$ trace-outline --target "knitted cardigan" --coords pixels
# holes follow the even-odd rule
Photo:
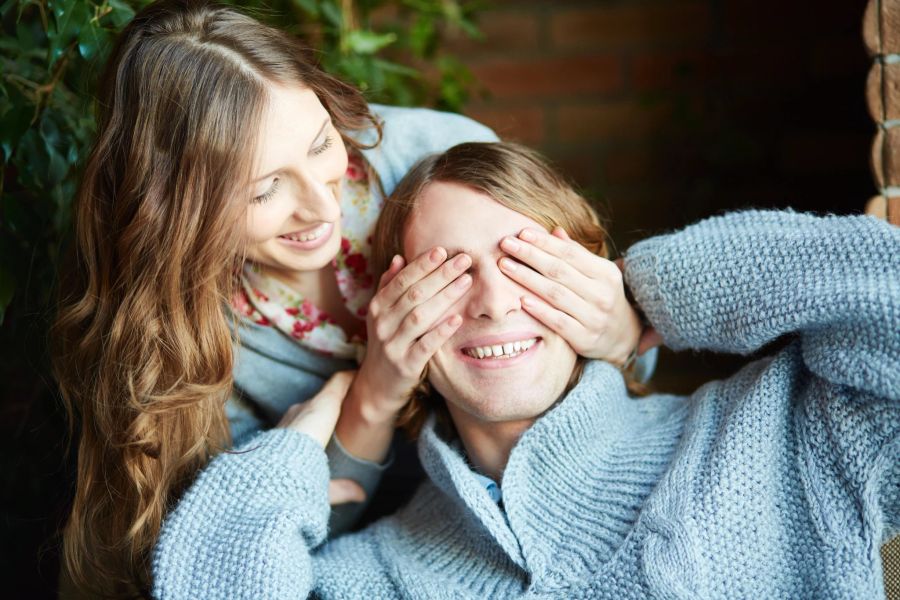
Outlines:
[[[328,468],[324,452],[311,438],[286,428],[260,433],[238,453],[216,457],[166,520],[153,557],[154,593],[160,598],[382,598],[884,598],[878,547],[900,528],[900,231],[870,217],[819,217],[789,212],[745,212],[707,219],[680,232],[644,240],[628,250],[624,274],[638,302],[670,348],[749,353],[784,335],[788,342],[772,356],[751,362],[729,379],[707,383],[690,396],[629,397],[620,372],[604,362],[590,362],[578,386],[523,434],[511,453],[502,479],[503,507],[493,502],[462,456],[430,420],[419,440],[420,457],[429,477],[406,507],[361,531],[326,542]]]

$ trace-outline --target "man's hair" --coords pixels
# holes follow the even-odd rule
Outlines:
[[[422,160],[407,174],[387,200],[376,226],[373,238],[373,268],[378,275],[387,269],[394,254],[403,255],[403,240],[407,225],[426,187],[435,182],[456,183],[485,194],[505,207],[527,216],[551,231],[557,226],[562,227],[572,239],[601,257],[608,257],[607,232],[590,203],[553,169],[539,153],[519,144],[504,142],[491,143],[464,143]],[[398,421],[413,437],[419,433],[430,408],[446,418],[446,408],[442,400],[436,398],[424,377]],[[567,390],[579,380],[584,361],[579,357]]]

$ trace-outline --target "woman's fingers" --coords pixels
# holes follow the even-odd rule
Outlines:
[[[411,365],[420,372],[423,370],[428,362],[437,351],[458,329],[462,323],[462,318],[458,315],[453,315],[420,337],[414,344],[409,353],[409,361]]]
[[[395,309],[400,313],[405,314],[427,301],[449,285],[453,281],[461,276],[472,264],[471,258],[465,254],[459,254],[443,263],[440,268],[429,273],[411,285],[395,304]]]
[[[438,268],[445,262],[447,255],[446,250],[441,247],[435,247],[417,257],[393,276],[378,293],[371,303],[377,306],[376,312],[382,312],[393,306],[413,285]]]
[[[404,316],[396,332],[395,342],[408,347],[417,339],[433,328],[435,324],[462,295],[471,287],[472,281],[471,275],[464,273],[447,283],[448,277],[442,277],[437,281],[431,281],[427,287],[423,287],[423,293],[432,294],[416,305],[407,304],[402,308],[398,308],[397,313]],[[435,290],[438,285],[444,286]]]
[[[499,260],[499,267],[508,277],[536,294],[561,311],[580,321],[587,320],[588,316],[596,312],[588,302],[566,285],[547,277],[527,266],[517,262],[509,257],[504,257]]]
[[[580,354],[584,348],[590,347],[590,340],[584,339],[589,333],[580,322],[568,314],[537,298],[525,296],[522,299],[522,306],[529,313],[565,339]]]
[[[418,337],[431,328],[436,320],[452,302],[448,303],[448,298],[454,301],[468,288],[471,278],[464,273],[471,265],[471,259],[468,255],[460,254],[444,262],[440,267],[429,272],[424,272],[426,268],[414,263],[395,276],[391,285],[398,280],[408,276],[407,272],[412,270],[413,274],[425,274],[418,279],[411,282],[392,307],[381,307],[378,314],[374,314],[376,338],[386,342],[398,334],[399,329],[408,321],[412,324],[413,338]],[[438,300],[437,305],[445,308],[439,310],[430,305],[433,299]]]
[[[328,485],[328,499],[331,506],[354,502],[362,502],[366,500],[366,495],[364,489],[356,481],[349,479],[331,479]]]
[[[347,393],[355,375],[356,371],[342,371],[334,374],[318,393],[308,401],[290,407],[277,426],[293,429],[309,436],[315,440],[324,448],[334,431],[340,412],[342,402]]]
[[[399,255],[395,255],[392,259],[387,270],[381,275],[377,289],[379,291],[389,284],[392,279],[401,271],[405,264],[405,259]]]
[[[523,229],[517,237],[509,236],[501,241],[501,249],[552,279],[570,286],[580,285],[585,278],[600,278],[609,267],[606,260],[594,254],[579,244],[569,239],[563,230],[557,226],[552,236],[545,231],[529,228]]]

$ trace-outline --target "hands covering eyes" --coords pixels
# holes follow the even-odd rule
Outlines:
[[[621,270],[614,262],[597,256],[570,238],[562,228],[556,227],[551,234],[535,229],[525,229],[516,237],[508,236],[500,242],[500,248],[510,256],[499,259],[499,267],[507,276],[532,292],[535,296],[522,296],[522,304],[524,309],[566,340],[578,354],[590,358],[600,359],[623,366],[636,348],[640,354],[661,341],[653,328],[643,328],[639,317],[626,298]]]

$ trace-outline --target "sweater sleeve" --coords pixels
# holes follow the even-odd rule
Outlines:
[[[211,461],[166,519],[153,554],[153,596],[157,598],[306,598],[314,583],[310,551],[325,540],[329,510],[327,498],[328,468],[323,450],[309,437],[289,429],[274,429],[257,435],[234,452],[223,453]]]
[[[787,211],[746,211],[707,219],[678,232],[643,240],[626,253],[625,275],[638,303],[668,346],[676,350],[690,348],[747,354],[785,334],[799,334],[802,343],[803,359],[809,369],[826,380],[895,400],[900,399],[900,252],[900,229],[872,217],[815,216]]]
[[[350,530],[370,503],[380,483],[386,469],[391,465],[392,456],[381,464],[355,457],[346,450],[334,434],[325,449],[332,479],[340,479],[345,478],[355,481],[362,487],[366,497],[363,502],[354,502],[346,503],[332,507],[331,515],[329,521],[329,531],[331,536]]]

